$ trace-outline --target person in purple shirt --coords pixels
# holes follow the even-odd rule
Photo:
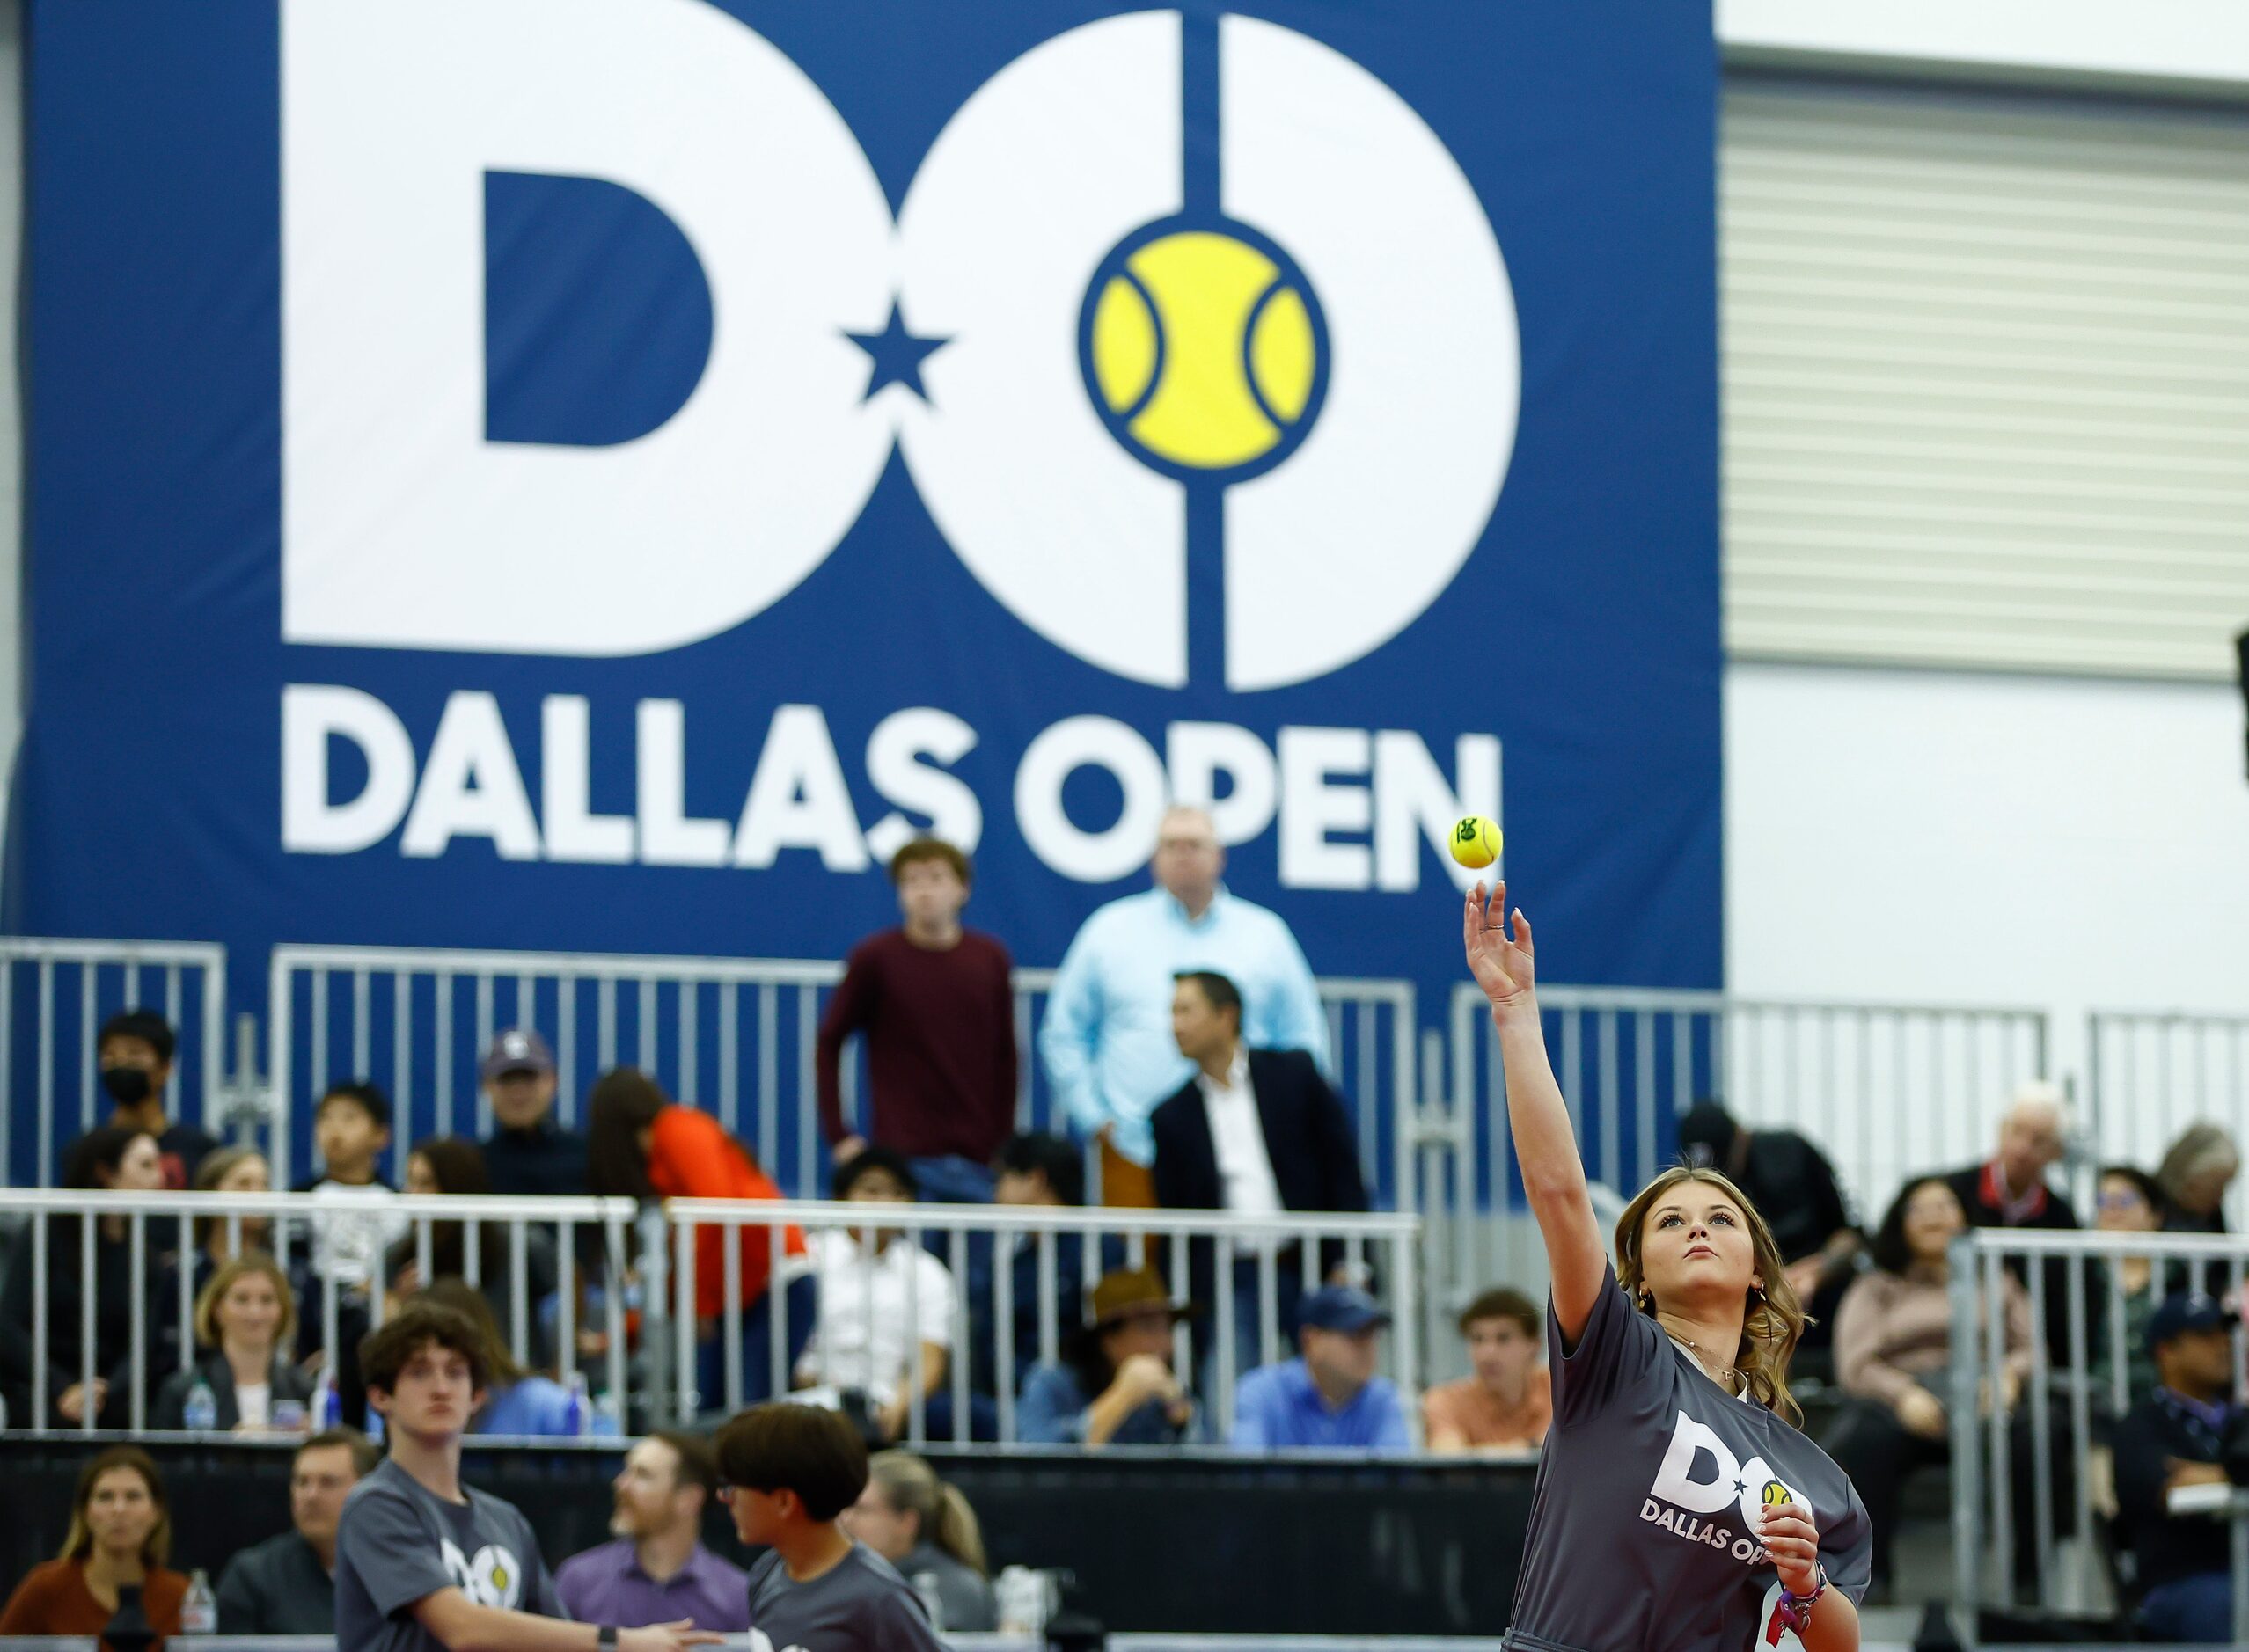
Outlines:
[[[1242,1451],[1325,1449],[1401,1453],[1413,1449],[1404,1407],[1395,1384],[1374,1374],[1380,1334],[1391,1319],[1365,1291],[1331,1285],[1303,1299],[1300,1310],[1300,1359],[1249,1371],[1239,1380],[1228,1445]]]
[[[701,1630],[739,1634],[748,1629],[748,1574],[704,1548],[698,1538],[706,1505],[717,1495],[719,1474],[715,1452],[708,1441],[686,1434],[659,1430],[634,1445],[613,1484],[614,1510],[610,1525],[616,1540],[571,1557],[556,1572],[556,1591],[573,1618],[580,1621],[632,1624],[686,1621]]]

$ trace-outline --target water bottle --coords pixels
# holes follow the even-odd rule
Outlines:
[[[914,1573],[911,1581],[924,1606],[932,1631],[942,1635],[945,1627],[939,1575],[932,1569]]]
[[[210,1385],[199,1376],[188,1391],[184,1403],[183,1418],[184,1427],[191,1432],[207,1432],[216,1429],[217,1418],[216,1394]]]
[[[313,1412],[314,1427],[318,1430],[328,1430],[341,1425],[341,1396],[332,1370],[325,1368],[314,1397]]]
[[[197,1568],[191,1575],[191,1580],[179,1610],[179,1631],[182,1635],[208,1636],[217,1632],[217,1612],[215,1595],[205,1570]]]
[[[625,1433],[623,1410],[619,1393],[613,1390],[605,1390],[594,1402],[597,1421],[592,1432],[605,1437],[621,1437]],[[0,1426],[4,1426],[4,1417],[0,1415]]]
[[[570,1436],[582,1438],[590,1436],[592,1431],[593,1410],[590,1399],[586,1376],[581,1371],[574,1371],[570,1376],[568,1398],[565,1409],[565,1432]]]

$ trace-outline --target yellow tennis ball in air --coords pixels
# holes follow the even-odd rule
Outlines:
[[[1458,863],[1469,869],[1482,869],[1493,864],[1499,856],[1503,839],[1500,829],[1488,818],[1477,815],[1461,819],[1452,830],[1449,840],[1450,852]]]

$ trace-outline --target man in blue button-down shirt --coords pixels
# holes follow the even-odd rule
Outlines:
[[[1238,1382],[1228,1445],[1243,1451],[1325,1449],[1401,1454],[1413,1449],[1405,1408],[1396,1385],[1374,1373],[1380,1334],[1391,1319],[1364,1290],[1333,1285],[1312,1294],[1301,1305],[1300,1358],[1249,1372]]]
[[[1058,970],[1038,1037],[1041,1054],[1059,1099],[1076,1131],[1102,1144],[1102,1202],[1113,1206],[1154,1207],[1152,1112],[1190,1078],[1195,1067],[1178,1049],[1170,1023],[1176,975],[1206,969],[1227,976],[1244,999],[1241,1039],[1249,1048],[1308,1050],[1323,1069],[1329,1064],[1328,1028],[1310,968],[1285,922],[1271,911],[1228,893],[1220,881],[1225,857],[1208,813],[1181,806],[1163,816],[1154,865],[1154,888],[1103,905],[1083,925]]]

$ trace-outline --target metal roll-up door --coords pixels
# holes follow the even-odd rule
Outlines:
[[[1875,88],[1740,77],[1725,90],[1720,186],[1727,642],[1734,657],[1871,662],[2190,678],[2234,676],[2233,633],[2249,624],[2249,111],[2125,105],[1938,89]]]

